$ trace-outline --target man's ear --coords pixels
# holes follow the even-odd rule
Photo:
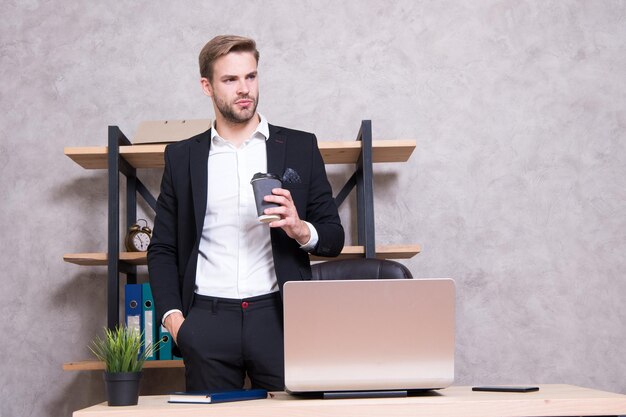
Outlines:
[[[213,95],[213,90],[212,86],[210,82],[207,78],[202,77],[200,80],[200,83],[203,91],[206,96],[212,97]]]

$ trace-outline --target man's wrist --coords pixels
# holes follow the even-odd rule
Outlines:
[[[299,247],[307,252],[312,251],[318,243],[319,237],[315,228],[310,222],[302,221],[308,230],[308,240],[303,244],[301,244],[300,241],[296,241],[302,246]]]
[[[308,226],[306,221],[300,220],[300,229],[299,238],[295,240],[302,246],[305,246],[310,240],[311,236],[311,232],[309,227]]]
[[[168,327],[166,324],[166,319],[167,319],[175,313],[179,313],[182,317],[182,311],[177,309],[173,309],[168,311],[163,315],[161,322],[161,324],[167,328]]]

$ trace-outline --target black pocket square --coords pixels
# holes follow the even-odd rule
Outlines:
[[[284,172],[282,178],[282,182],[285,184],[292,184],[301,183],[302,181],[299,175],[295,170],[291,168],[287,168]]]

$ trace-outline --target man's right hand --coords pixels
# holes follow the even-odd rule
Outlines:
[[[185,319],[182,314],[183,313],[175,312],[166,317],[164,324],[167,329],[171,335],[175,343],[177,343],[177,338],[178,332],[181,326]]]

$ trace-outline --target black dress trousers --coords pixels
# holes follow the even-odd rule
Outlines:
[[[252,388],[262,388],[272,391],[284,391],[284,361],[282,300],[279,292],[245,299],[233,299],[203,296],[196,294],[191,308],[177,335],[177,342],[184,359],[187,391],[223,390],[243,388],[246,372],[251,380]]]

